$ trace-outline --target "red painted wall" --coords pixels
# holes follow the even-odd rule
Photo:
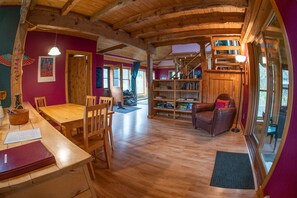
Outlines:
[[[296,100],[293,100],[293,105],[290,124],[285,144],[279,160],[277,165],[267,185],[264,189],[265,195],[270,195],[271,198],[297,198],[297,168],[296,164],[297,156],[297,146],[296,142],[297,138],[297,110],[296,112],[297,105]],[[293,64],[293,69],[296,70],[297,68],[297,27],[296,23],[297,15],[297,0],[275,0],[283,19],[287,33],[290,45],[291,53]],[[292,86],[296,89],[293,94],[293,99],[297,98],[297,81],[294,79],[297,79],[297,73],[295,72],[293,73],[294,83]]]
[[[155,72],[155,79],[169,79],[169,73],[167,73],[171,70],[175,70],[173,69],[156,69]]]
[[[96,41],[75,37],[63,35],[57,35],[57,45],[60,50],[62,54],[56,57],[56,82],[47,82],[39,83],[37,82],[38,60],[38,56],[47,56],[49,49],[53,46],[55,39],[55,34],[51,33],[35,32],[28,32],[25,45],[25,54],[36,60],[32,65],[24,66],[23,69],[23,79],[22,83],[23,93],[23,100],[29,102],[34,105],[34,97],[39,96],[46,96],[48,105],[57,104],[61,104],[66,102],[65,89],[65,72],[66,50],[78,50],[83,51],[92,52],[92,67],[93,95],[99,96],[103,95],[103,88],[96,88],[96,67],[103,67],[103,56],[96,54]]]

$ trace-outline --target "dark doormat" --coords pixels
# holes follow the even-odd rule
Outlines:
[[[137,107],[131,106],[122,106],[125,108],[118,108],[118,106],[113,106],[113,111],[116,112],[121,113],[125,113],[123,114],[135,111],[139,109],[142,109]]]
[[[226,188],[243,189],[255,189],[253,176],[250,162],[248,154],[244,153],[237,153],[217,151],[215,164],[213,173],[210,185],[213,186]]]

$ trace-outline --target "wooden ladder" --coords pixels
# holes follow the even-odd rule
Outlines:
[[[174,79],[177,78],[178,74],[180,73],[182,74],[184,79],[187,78],[187,80],[190,76],[190,72],[191,73],[197,68],[201,66],[201,52],[199,51],[193,56],[189,58],[185,59],[183,59],[182,63],[179,67],[178,71],[170,78]],[[207,47],[211,44],[209,42],[206,46],[202,46],[206,48]],[[174,62],[177,64],[177,61]]]
[[[212,57],[212,69],[216,70],[220,69],[223,70],[235,70],[240,69],[240,63],[236,62],[235,58],[237,54],[238,55],[241,54],[240,37],[238,36],[232,36],[228,37],[224,36],[224,37],[217,36],[213,36],[212,38],[211,36]]]

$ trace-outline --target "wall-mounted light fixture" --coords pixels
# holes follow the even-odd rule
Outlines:
[[[246,61],[246,56],[242,55],[236,55],[235,58],[237,62],[242,63]]]
[[[55,38],[55,43],[53,47],[52,47],[48,53],[48,55],[52,56],[56,56],[61,54],[60,50],[58,49],[56,45],[57,37],[57,32]]]

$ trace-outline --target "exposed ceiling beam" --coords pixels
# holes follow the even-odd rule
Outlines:
[[[116,10],[121,8],[132,2],[136,1],[134,0],[115,0],[113,3],[109,4],[102,9],[97,12],[91,16],[90,20],[92,21],[90,22],[94,22],[97,21],[104,16],[110,11]]]
[[[251,29],[252,25],[251,21],[255,20],[256,14],[258,11],[261,0],[249,0],[248,5],[248,7],[246,11],[244,23],[242,29],[241,35],[242,39],[242,41],[246,41],[245,34]]]
[[[251,5],[252,7],[252,13],[247,23],[245,20],[245,24],[248,24],[245,31],[244,29],[242,32],[242,41],[243,43],[252,42],[258,35],[261,30],[262,32],[262,29],[264,25],[268,18],[270,19],[269,16],[272,16],[273,10],[271,4],[272,3],[268,0],[255,0],[253,5]]]
[[[117,45],[104,49],[97,51],[97,53],[101,54],[105,54],[104,53],[119,49],[121,49],[126,47],[128,46],[124,44],[120,44],[118,45]]]
[[[216,29],[238,29],[242,27],[242,22],[237,22],[239,23],[234,23],[220,24],[218,23],[208,24],[194,25],[182,28],[176,28],[166,29],[162,29],[158,31],[153,32],[143,33],[138,36],[139,37],[146,39],[146,38],[159,36],[164,35],[175,34],[183,32],[192,31],[206,30],[209,29],[209,30]],[[228,32],[224,33],[221,34],[228,34]],[[206,35],[210,35],[208,34],[206,33]]]
[[[82,0],[68,0],[65,4],[61,10],[61,15],[63,16],[67,15],[76,4],[80,1]]]
[[[31,2],[29,10],[33,10],[35,7],[37,3],[37,0],[31,0]]]
[[[196,43],[203,42],[207,42],[211,40],[209,38],[205,38],[197,37],[196,38],[184,39],[178,39],[178,38],[174,40],[167,41],[155,43],[153,45],[156,47],[165,46],[179,44]]]
[[[175,65],[171,65],[173,66],[153,66],[154,69],[175,69]]]
[[[125,19],[114,24],[114,29],[123,29],[123,27],[126,27],[134,23],[141,24],[139,23],[145,22],[152,21],[158,18],[163,18],[169,15],[174,13],[175,14],[179,12],[181,13],[187,11],[193,12],[198,11],[203,9],[204,13],[208,10],[212,11],[210,10],[213,8],[223,8],[227,10],[231,7],[241,8],[245,9],[248,5],[247,0],[236,0],[238,1],[230,0],[220,0],[222,1],[212,0],[205,1],[199,0],[193,0],[191,1],[186,1],[178,4],[172,5],[166,7],[162,7],[132,16]]]
[[[145,50],[150,50],[155,51],[152,45],[147,45],[144,40],[136,38],[132,38],[127,32],[123,31],[115,31],[108,25],[102,22],[91,23],[87,18],[78,14],[72,13],[67,14],[69,15],[63,16],[60,15],[59,9],[50,8],[44,7],[39,7],[31,11],[27,19],[29,22],[35,25],[45,25],[55,27],[65,28],[76,31],[81,33],[93,35],[102,36],[108,39],[112,39],[119,42]]]
[[[206,15],[202,14],[196,15],[186,16],[177,20],[168,21],[163,23],[158,24],[143,28],[142,29],[131,32],[132,36],[141,36],[147,34],[151,32],[161,32],[161,31],[166,29],[166,31],[172,29],[190,27],[194,27],[196,26],[197,28],[202,25],[221,24],[227,24],[238,23],[242,24],[244,20],[244,14],[242,13],[225,13],[217,12],[209,15]]]
[[[150,37],[144,40],[148,42],[149,43],[153,43],[171,40],[177,38],[184,39],[191,38],[199,36],[209,36],[226,34],[233,35],[240,35],[241,31],[241,29],[239,28],[224,28],[222,29],[205,29],[188,31],[175,33],[162,35],[153,37]]]

